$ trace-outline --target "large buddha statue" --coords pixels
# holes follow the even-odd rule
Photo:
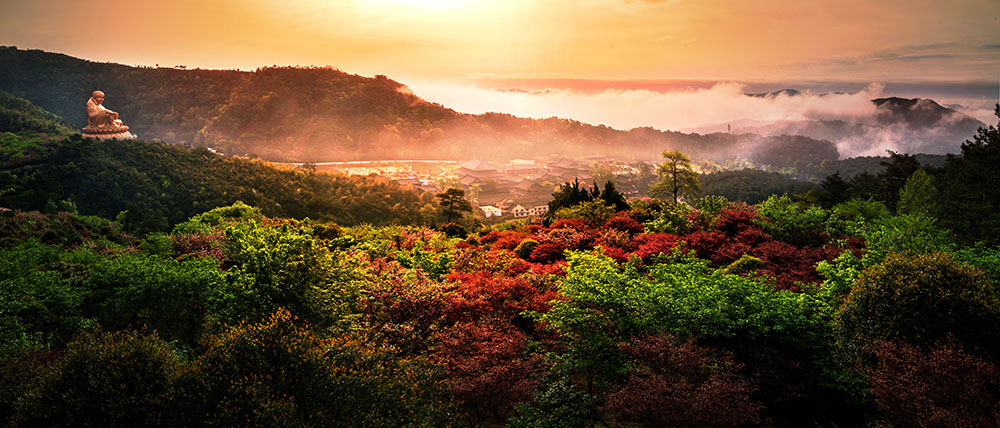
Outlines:
[[[129,133],[129,129],[119,118],[118,113],[110,110],[103,106],[105,95],[102,91],[94,91],[87,103],[86,109],[87,119],[87,125],[83,130],[83,137],[107,139],[111,138],[128,139],[136,138],[134,134]]]

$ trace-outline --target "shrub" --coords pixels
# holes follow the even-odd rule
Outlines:
[[[539,244],[537,240],[532,239],[528,238],[521,241],[514,250],[514,253],[519,257],[526,260],[530,257],[531,253],[538,244]]]
[[[459,224],[452,222],[444,224],[440,228],[440,230],[450,237],[465,238],[468,234],[467,230]]]
[[[83,335],[69,345],[63,355],[42,376],[36,389],[23,397],[14,419],[18,425],[29,426],[71,427],[86,426],[172,426],[176,421],[169,406],[172,389],[179,373],[180,365],[165,342],[156,337],[129,331],[113,333],[101,332]]]
[[[279,310],[269,318],[254,324],[244,323],[209,339],[206,350],[183,377],[184,390],[191,403],[183,408],[187,421],[175,425],[264,426],[327,426],[332,425],[386,427],[407,426],[441,426],[449,423],[447,393],[440,369],[421,358],[402,358],[394,349],[371,344],[362,344],[346,337],[318,338],[287,311]]]
[[[899,341],[915,345],[929,346],[951,334],[975,351],[988,351],[994,355],[998,349],[996,338],[1000,336],[1000,304],[995,289],[985,274],[978,269],[957,263],[947,253],[910,256],[891,254],[880,264],[863,271],[836,317],[836,327],[841,341],[863,348],[876,340]]]
[[[507,422],[508,426],[514,428],[548,428],[552,427],[569,428],[592,426],[599,415],[597,409],[599,402],[598,398],[588,394],[580,393],[567,378],[542,381],[544,386],[538,391],[529,403],[523,403],[516,406],[517,415],[510,418]]]
[[[678,343],[672,336],[661,335],[638,339],[621,347],[629,354],[631,368],[624,383],[611,389],[607,396],[606,406],[620,421],[639,423],[651,426],[674,427],[729,426],[763,423],[760,413],[763,406],[749,398],[754,391],[753,385],[739,374],[740,366],[725,355],[714,355],[707,349],[694,345],[692,341]]]
[[[644,226],[636,220],[626,216],[618,216],[610,219],[606,222],[605,227],[618,230],[632,234],[638,234],[644,232]]]
[[[511,325],[481,325],[473,323],[461,323],[437,335],[438,345],[433,358],[447,366],[455,397],[460,400],[470,426],[480,426],[486,420],[504,420],[512,411],[515,404],[530,399],[537,385],[537,378],[541,371],[541,367],[537,360],[526,352],[524,335]]]
[[[926,352],[917,347],[901,343],[883,342],[877,350],[878,365],[871,378],[873,395],[877,404],[900,426],[923,427],[973,427],[1000,426],[1000,371],[995,364],[964,352],[959,343],[945,340]]]
[[[548,263],[563,259],[564,257],[563,253],[565,249],[561,244],[554,242],[547,242],[537,245],[532,251],[530,257],[530,261],[540,263]]]

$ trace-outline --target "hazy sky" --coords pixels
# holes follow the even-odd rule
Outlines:
[[[438,102],[448,93],[434,85],[443,83],[477,88],[566,89],[583,92],[651,90],[659,93],[710,89],[716,81],[750,83],[749,90],[791,87],[820,91],[861,90],[873,82],[885,83],[886,93],[909,87],[902,95],[935,94],[935,99],[972,100],[988,116],[1000,79],[1000,0],[735,0],[280,0],[186,0],[164,1],[114,0],[0,0],[0,44],[59,52],[86,59],[127,64],[250,69],[272,65],[330,65],[347,72],[369,75],[382,74],[426,90],[417,93]],[[484,109],[488,106],[454,107],[466,110]]]
[[[854,80],[924,80],[995,81],[1000,78],[1000,2],[993,0],[865,0],[818,1],[814,0],[553,0],[282,0],[187,0],[165,1],[108,0],[2,0],[0,43],[59,52],[89,59],[127,63],[250,69],[266,65],[331,65],[353,73],[399,75],[426,78],[485,77],[619,79]]]

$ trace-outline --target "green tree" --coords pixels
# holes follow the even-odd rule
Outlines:
[[[827,208],[846,201],[850,198],[850,186],[848,182],[842,178],[839,170],[837,172],[826,177],[821,184],[822,191],[819,198],[822,205]]]
[[[371,427],[444,426],[449,422],[446,386],[440,369],[421,358],[403,358],[394,349],[369,343],[363,344],[347,337],[322,338],[286,310],[279,310],[259,323],[243,323],[209,339],[206,352],[198,358],[182,380],[181,387],[190,403],[184,410],[186,421],[177,425],[258,426],[367,426]]]
[[[585,187],[581,187],[578,178],[571,182],[567,182],[560,185],[557,191],[552,194],[552,199],[548,204],[550,214],[555,213],[561,209],[571,207],[580,203],[589,201],[597,197],[597,190],[588,191]]]
[[[838,339],[846,348],[855,352],[868,352],[876,340],[899,341],[920,346],[929,346],[951,334],[971,349],[994,353],[999,349],[995,339],[1000,336],[1000,304],[996,292],[987,275],[978,269],[960,264],[945,253],[918,255],[891,254],[881,263],[863,271],[853,286],[843,306],[836,315],[835,324]]]
[[[23,396],[13,419],[18,426],[79,427],[94,426],[175,426],[175,419],[168,405],[174,381],[180,374],[180,365],[167,344],[157,337],[140,334],[133,331],[112,333],[102,332],[83,335],[71,344],[49,370],[43,371],[36,388]]]
[[[897,206],[897,210],[899,214],[909,214],[930,216],[935,214],[937,203],[937,190],[933,183],[933,179],[922,169],[918,169],[906,182],[899,194],[899,202]]]
[[[627,211],[630,207],[624,196],[617,189],[613,180],[609,180],[605,182],[604,187],[599,196],[599,198],[603,200],[617,211]]]
[[[436,195],[443,212],[446,217],[446,223],[451,223],[453,219],[461,218],[462,213],[466,212],[471,213],[473,209],[470,203],[464,198],[465,192],[460,189],[452,187]]]
[[[941,217],[944,225],[966,241],[984,241],[994,245],[1000,243],[1000,234],[995,232],[1000,229],[1000,192],[996,192],[996,183],[1000,182],[1000,139],[1000,122],[997,126],[980,127],[973,139],[962,144],[962,153],[960,157],[950,156],[946,162],[941,192],[944,205],[942,211],[948,214]],[[1000,119],[1000,104],[996,105],[995,113]]]
[[[664,162],[658,165],[658,170],[661,180],[650,189],[650,193],[655,196],[670,196],[676,204],[681,197],[692,198],[697,197],[700,188],[698,175],[691,166],[689,157],[680,151],[663,151]]]

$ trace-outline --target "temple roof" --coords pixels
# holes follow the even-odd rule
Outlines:
[[[477,159],[473,159],[462,163],[458,165],[459,167],[475,171],[496,171],[499,169],[497,167],[484,161]]]

